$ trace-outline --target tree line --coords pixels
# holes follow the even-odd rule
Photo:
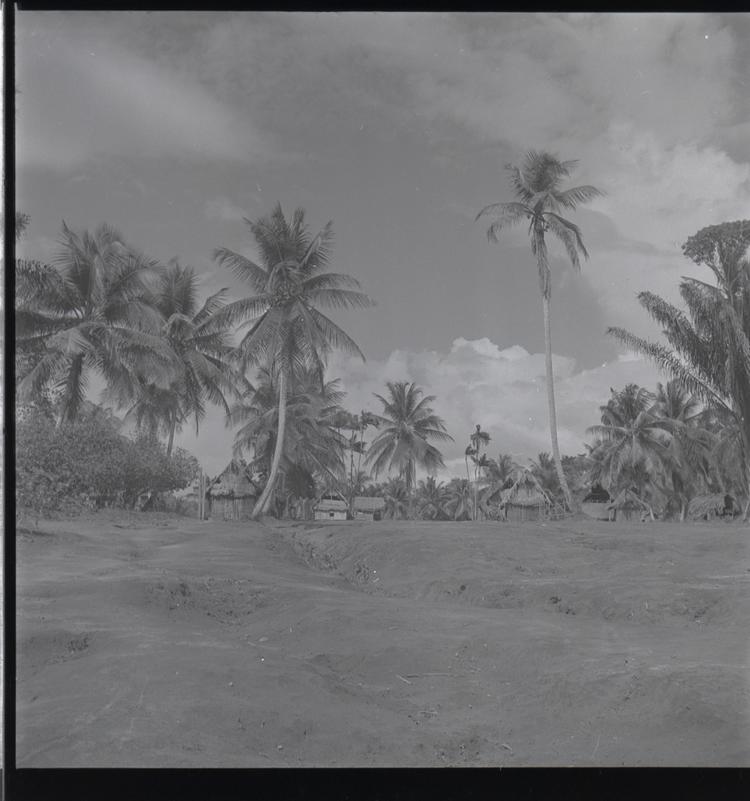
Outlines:
[[[268,215],[246,222],[257,255],[255,261],[221,246],[213,252],[215,262],[246,284],[247,295],[229,302],[225,288],[200,301],[195,270],[175,261],[163,265],[129,245],[117,230],[104,224],[91,233],[62,226],[58,252],[50,265],[21,259],[16,262],[16,368],[18,401],[29,413],[46,415],[59,428],[81,423],[89,379],[96,372],[105,382],[103,401],[133,423],[138,438],[162,444],[167,460],[174,455],[174,436],[189,422],[198,431],[209,403],[218,405],[235,431],[234,456],[249,459],[262,478],[255,516],[288,507],[288,499],[335,491],[347,497],[376,492],[385,497],[387,515],[460,520],[492,515],[491,500],[519,469],[506,454],[491,460],[485,452],[491,436],[476,426],[466,450],[467,476],[443,484],[434,477],[445,465],[438,444],[452,439],[433,405],[436,399],[412,382],[391,382],[374,399],[377,409],[346,411],[340,381],[326,375],[327,358],[335,348],[364,359],[358,344],[328,316],[331,310],[374,306],[354,277],[330,269],[333,244],[332,223],[313,235],[300,208],[287,218],[278,204]],[[614,492],[625,485],[669,514],[683,516],[691,499],[704,492],[731,492],[750,506],[750,270],[747,259],[750,223],[743,221],[711,226],[690,237],[683,247],[684,256],[714,272],[715,284],[685,277],[679,287],[685,310],[645,291],[637,298],[663,330],[666,344],[645,341],[622,329],[608,329],[620,342],[655,362],[670,379],[653,392],[632,385],[611,394],[584,455],[561,457],[558,446],[551,358],[551,278],[545,235],[561,240],[575,270],[588,255],[579,228],[561,214],[602,193],[592,186],[561,187],[577,163],[531,151],[520,167],[508,166],[515,201],[486,206],[477,216],[494,216],[487,233],[491,241],[507,226],[526,220],[542,298],[552,455],[543,453],[529,466],[547,492],[570,510],[577,508],[586,486],[597,480]],[[29,220],[20,215],[17,224],[19,237]],[[429,477],[417,482],[418,468]]]

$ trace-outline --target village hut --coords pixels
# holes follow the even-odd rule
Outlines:
[[[610,521],[616,521],[619,515],[621,519],[628,521],[635,520],[642,521],[647,514],[651,520],[655,519],[651,506],[640,498],[631,488],[624,488],[607,507]]]
[[[717,517],[733,517],[740,509],[731,495],[717,493],[715,494],[697,496],[690,501],[688,508],[688,515],[691,520],[711,520]]]
[[[334,521],[347,520],[349,508],[346,499],[339,493],[323,495],[317,502],[314,507],[314,519],[317,521]]]
[[[252,474],[249,466],[242,460],[233,459],[227,466],[222,473],[210,482],[206,490],[207,508],[208,516],[229,520],[245,520],[251,517],[259,491],[252,479]]]
[[[382,515],[385,509],[385,500],[380,497],[376,497],[356,496],[353,500],[353,513],[354,519],[372,521],[382,519]]]
[[[546,519],[552,506],[552,500],[529,468],[519,472],[513,485],[508,489],[502,492],[501,506],[506,520],[514,522],[522,522]]]
[[[609,493],[598,483],[592,486],[590,491],[583,499],[581,505],[581,511],[587,516],[596,520],[610,520],[610,514],[609,505],[612,499]]]

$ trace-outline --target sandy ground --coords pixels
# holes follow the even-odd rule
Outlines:
[[[750,529],[737,524],[618,524],[572,521],[544,525],[384,523],[255,525],[192,521],[155,514],[101,514],[74,521],[44,522],[41,533],[18,533],[17,767],[513,766],[750,766]]]

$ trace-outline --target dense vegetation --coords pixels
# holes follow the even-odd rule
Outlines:
[[[248,459],[263,488],[255,513],[288,514],[294,500],[331,494],[352,503],[359,495],[383,497],[386,517],[457,521],[498,517],[499,501],[523,474],[529,474],[556,509],[576,508],[593,484],[601,484],[613,496],[630,489],[658,515],[683,519],[696,497],[728,494],[750,508],[750,222],[734,222],[702,229],[684,243],[684,255],[714,272],[714,284],[685,277],[680,285],[685,311],[646,291],[639,295],[640,303],[663,328],[666,344],[643,340],[621,329],[609,329],[619,341],[658,363],[666,380],[651,389],[633,385],[611,390],[582,454],[558,457],[550,381],[550,413],[553,451],[519,464],[508,454],[488,455],[493,436],[478,425],[466,435],[465,475],[441,482],[436,476],[445,465],[438,443],[452,439],[436,409],[440,401],[412,382],[389,382],[369,410],[347,411],[339,380],[326,374],[328,356],[336,347],[363,358],[359,347],[322,309],[365,308],[373,304],[353,277],[330,271],[333,237],[330,223],[313,236],[300,209],[288,220],[278,205],[269,215],[247,223],[259,257],[257,263],[226,249],[215,250],[217,263],[248,283],[249,295],[227,304],[224,289],[200,301],[194,271],[175,262],[162,266],[129,246],[115,229],[101,225],[93,234],[62,228],[58,258],[50,265],[20,260],[16,264],[17,497],[19,508],[33,510],[37,516],[61,509],[115,505],[133,507],[146,498],[187,486],[200,470],[196,459],[173,445],[175,434],[189,420],[198,431],[209,404],[218,404],[235,433],[234,456]],[[575,267],[586,252],[578,229],[558,213],[598,194],[592,187],[558,188],[573,164],[531,153],[523,168],[510,170],[518,200],[483,210],[497,215],[489,234],[527,217],[547,314],[550,280],[543,235],[549,231],[564,242]],[[103,406],[92,403],[85,395],[92,373],[104,380]],[[17,225],[19,237],[29,220],[20,215]]]

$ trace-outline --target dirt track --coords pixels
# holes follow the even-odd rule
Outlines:
[[[260,527],[142,515],[99,515],[80,520],[43,523],[44,534],[18,534],[18,767],[161,767],[595,765],[750,765],[750,530],[740,525],[612,524],[583,521],[538,525],[384,523]]]

